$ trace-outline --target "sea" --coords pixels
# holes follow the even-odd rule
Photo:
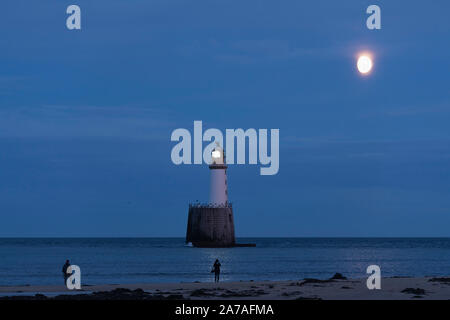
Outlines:
[[[327,279],[338,272],[347,277],[358,278],[369,277],[366,273],[368,265],[380,265],[382,277],[403,276],[450,276],[450,238],[239,238],[236,242],[245,243],[255,243],[257,247],[217,248],[197,248],[185,245],[184,238],[0,238],[0,286],[27,285],[46,285],[63,284],[62,267],[66,259],[81,268],[81,281],[83,285],[182,282],[203,282],[214,281],[211,269],[215,259],[219,259],[222,266],[221,281],[296,280],[307,278]]]

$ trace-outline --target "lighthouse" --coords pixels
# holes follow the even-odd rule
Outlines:
[[[193,203],[189,204],[188,221],[186,235],[186,243],[190,243],[195,247],[218,247],[255,246],[255,244],[237,244],[235,241],[235,234],[233,210],[232,204],[228,199],[227,167],[226,160],[225,151],[218,143],[211,153],[211,163],[209,164],[210,174],[210,199],[209,203]]]
[[[225,159],[225,154],[223,150],[218,143],[211,154],[212,161],[209,167],[211,173],[210,176],[210,204],[217,206],[227,206],[228,202],[227,177],[227,167]]]
[[[217,144],[211,153],[211,163],[209,164],[210,174],[210,196],[209,203],[195,203],[189,205],[188,222],[186,236],[186,243],[192,243],[193,246],[200,247],[231,247],[235,246],[235,240],[234,221],[232,205],[228,200],[227,171],[227,167],[225,157],[225,152],[221,146]]]

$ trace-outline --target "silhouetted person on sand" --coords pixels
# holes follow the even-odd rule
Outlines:
[[[66,286],[66,282],[69,276],[67,273],[67,270],[70,265],[70,264],[69,260],[66,260],[65,264],[63,266],[62,270],[64,278],[64,283]]]
[[[214,263],[213,267],[213,271],[215,274],[215,282],[219,282],[220,273],[220,269],[221,265],[218,259],[216,259],[216,261]]]

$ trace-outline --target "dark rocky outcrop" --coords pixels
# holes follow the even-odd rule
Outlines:
[[[222,294],[218,297],[224,298],[237,297],[256,297],[262,295],[267,294],[264,290],[260,289],[258,290],[251,290],[235,291],[227,290]]]
[[[197,297],[204,297],[211,296],[215,296],[217,295],[213,291],[206,289],[204,289],[200,288],[202,289],[197,289],[192,291],[190,295],[190,296]]]
[[[450,277],[435,277],[428,280],[430,282],[436,282],[450,284]]]
[[[314,297],[299,297],[294,300],[322,300],[322,299],[316,296],[312,296]]]
[[[329,278],[332,280],[347,280],[347,278],[340,273],[335,273],[333,277]]]
[[[285,292],[281,294],[282,296],[287,297],[293,296],[295,295],[299,295],[303,293],[300,291],[294,291],[292,292]]]
[[[423,295],[426,294],[425,290],[420,288],[407,288],[401,291],[403,293],[419,295]]]
[[[41,294],[37,294],[33,296],[13,296],[1,297],[0,300],[175,300],[184,299],[183,295],[179,294],[174,294],[164,295],[159,293],[157,294],[153,294],[146,292],[141,289],[132,290],[123,288],[118,288],[111,291],[102,291],[96,292],[89,294],[85,293],[79,294],[66,294],[58,295],[54,297],[48,297]]]
[[[319,284],[335,282],[337,280],[346,280],[348,279],[341,274],[342,273],[336,273],[329,279],[325,279],[325,280],[310,278],[306,278],[301,282],[297,283],[297,285],[302,286],[306,284]]]

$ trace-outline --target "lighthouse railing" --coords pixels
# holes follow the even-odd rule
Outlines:
[[[207,202],[205,203],[196,202],[192,203],[189,203],[189,208],[232,208],[232,204],[231,202],[223,203],[220,204]]]

